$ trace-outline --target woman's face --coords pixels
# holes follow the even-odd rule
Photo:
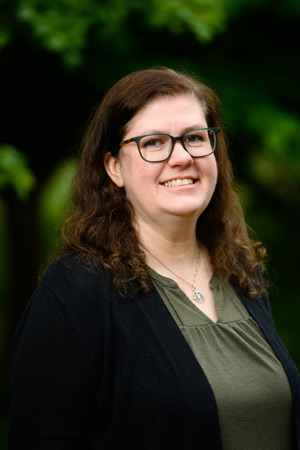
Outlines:
[[[179,141],[175,143],[173,152],[168,160],[154,163],[144,161],[139,154],[136,143],[132,142],[121,148],[117,159],[107,154],[105,165],[107,172],[117,186],[125,188],[126,194],[133,206],[139,224],[145,223],[149,225],[161,225],[179,216],[196,222],[198,218],[208,205],[213,194],[217,180],[217,167],[214,154],[201,158],[192,158]],[[200,102],[195,97],[179,96],[174,98],[157,99],[150,103],[127,124],[127,130],[123,140],[152,133],[165,133],[175,136],[180,136],[187,131],[208,126]],[[185,180],[184,184],[176,185],[178,180]],[[169,183],[175,179],[176,183]]]

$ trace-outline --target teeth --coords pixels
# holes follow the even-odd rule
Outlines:
[[[164,186],[173,187],[177,186],[193,184],[193,179],[177,179],[175,180],[171,180],[164,183],[163,184]]]

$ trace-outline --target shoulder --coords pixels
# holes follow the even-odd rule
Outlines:
[[[109,283],[109,276],[108,274],[101,265],[97,265],[91,262],[84,261],[76,254],[64,256],[53,261],[49,266],[42,277],[41,282],[50,286],[70,284],[75,284],[77,288],[88,285],[92,287],[96,285],[102,284],[103,286]]]
[[[45,318],[55,312],[68,318],[69,321],[76,320],[80,322],[87,321],[93,321],[97,318],[105,316],[110,304],[110,299],[115,293],[109,275],[102,267],[83,262],[75,255],[60,258],[52,262],[44,274],[27,307],[27,314],[37,313]]]
[[[98,348],[106,328],[109,324],[109,317],[110,301],[113,294],[112,284],[106,271],[102,267],[97,268],[84,263],[75,256],[68,256],[56,260],[48,267],[24,312],[15,333],[14,343],[15,347],[29,340],[32,343],[50,339],[53,346],[58,342],[58,347],[65,345],[69,341],[75,343],[79,343],[80,349],[84,344],[84,349],[91,354]],[[92,355],[91,359],[96,360],[96,356]]]
[[[82,297],[87,298],[103,297],[110,294],[112,290],[112,285],[110,277],[108,273],[102,266],[89,262],[82,261],[79,256],[73,255],[61,257],[52,262],[45,272],[37,289],[37,293],[42,290],[47,289],[63,301],[63,297],[76,299]]]
[[[260,269],[257,267],[255,270],[256,274],[260,281],[262,287],[262,291],[261,295],[257,296],[251,296],[244,292],[240,287],[236,281],[232,280],[231,281],[236,290],[245,306],[252,316],[258,321],[262,320],[273,324],[273,319],[272,312],[268,295],[262,275]]]

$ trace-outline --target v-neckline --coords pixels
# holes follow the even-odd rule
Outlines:
[[[185,302],[185,306],[193,310],[194,314],[201,317],[204,321],[203,325],[216,325],[220,323],[221,311],[221,305],[218,305],[216,295],[215,296],[216,308],[218,316],[218,320],[216,321],[212,320],[208,315],[196,306],[180,287],[173,279],[160,274],[148,265],[148,269],[151,277],[159,283],[164,285],[168,287],[174,288],[179,290],[183,300]],[[209,283],[213,290],[215,295],[214,285],[218,283],[217,278],[213,275]]]

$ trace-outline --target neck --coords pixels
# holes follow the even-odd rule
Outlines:
[[[171,232],[165,227],[153,227],[152,224],[138,222],[137,228],[140,241],[145,250],[146,257],[148,265],[163,275],[170,276],[170,272],[157,261],[161,261],[163,264],[176,273],[181,274],[189,279],[191,278],[191,274],[194,274],[197,259],[199,250],[199,244],[196,237],[196,226],[188,232],[184,228],[178,233]]]
[[[141,244],[147,249],[155,249],[155,253],[162,255],[168,255],[175,258],[189,257],[196,254],[198,248],[196,234],[196,226],[187,230],[183,228],[175,232],[174,229],[170,230],[160,225],[159,227],[154,227],[151,225],[138,223],[138,233]]]
[[[196,241],[196,227],[198,218],[198,214],[191,214],[186,216],[182,216],[169,214],[158,214],[154,217],[150,218],[149,216],[144,217],[143,215],[136,211],[136,219],[135,223],[138,234],[142,241],[157,244],[157,238],[163,245],[172,246],[177,245],[180,247],[188,245],[192,242],[193,245]]]

